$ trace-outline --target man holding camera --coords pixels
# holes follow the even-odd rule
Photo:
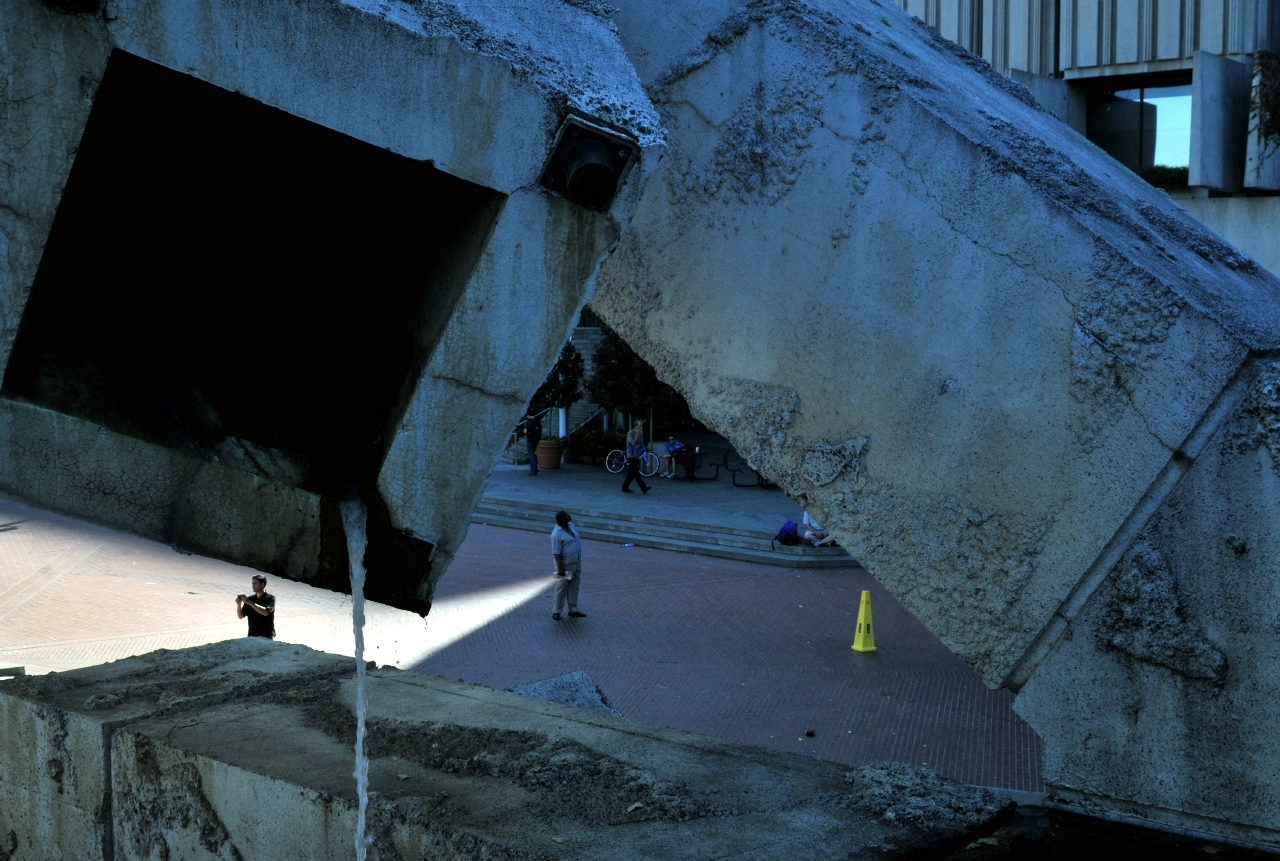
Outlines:
[[[253,575],[252,582],[252,596],[240,595],[236,596],[237,616],[248,620],[248,636],[274,639],[275,634],[274,619],[275,597],[265,592],[266,580],[265,575]]]

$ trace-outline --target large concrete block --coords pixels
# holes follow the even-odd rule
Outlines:
[[[385,4],[356,0],[319,4],[233,0],[122,0],[106,14],[62,14],[35,0],[19,0],[0,11],[0,161],[11,167],[0,178],[0,348],[6,492],[211,554],[341,589],[346,577],[345,543],[335,533],[337,499],[360,492],[373,515],[369,595],[425,613],[496,451],[494,441],[514,422],[550,366],[588,294],[600,260],[616,242],[661,147],[659,123],[610,24],[593,6],[558,2]],[[555,146],[573,146],[576,134],[607,142],[619,186],[613,198],[586,208],[546,188],[543,173]]]
[[[901,765],[870,766],[852,771],[834,763],[717,740],[508,693],[386,669],[367,677],[370,859],[512,859],[579,858],[662,859],[715,857],[841,859],[867,852],[908,854],[963,845],[1012,806],[1008,798],[940,779],[927,769]],[[0,684],[0,834],[13,834],[12,861],[43,859],[347,859],[352,855],[358,807],[354,779],[355,694],[351,660],[263,640],[248,639],[175,652],[161,652],[97,667]]]
[[[440,577],[465,536],[470,514],[484,488],[476,476],[487,476],[530,399],[529,380],[543,380],[570,334],[594,280],[603,250],[614,247],[619,230],[586,211],[526,189],[511,195],[493,241],[481,258],[400,422],[377,480],[397,525],[429,538],[434,546],[433,583]],[[529,289],[542,280],[560,286],[554,291]],[[529,224],[546,225],[542,233],[530,233]]]
[[[1280,283],[1034,104],[1028,94],[904,15],[869,4],[770,3],[732,14],[649,84],[672,145],[617,250],[604,266],[592,306],[757,467],[830,526],[846,547],[991,685],[1026,677],[1068,599],[1131,534],[1149,489],[1175,458],[1251,348],[1280,344]],[[624,39],[661,38],[622,28]]]
[[[300,488],[219,462],[202,460],[171,448],[112,431],[98,424],[27,403],[0,398],[0,484],[35,504],[86,519],[129,526],[135,532],[169,542],[181,550],[222,557],[297,579],[315,580],[327,555],[321,541],[321,497]]]
[[[19,678],[0,686],[0,799],[0,835],[14,834],[18,848],[11,859],[109,859],[121,857],[113,851],[111,737],[117,729],[150,717],[183,715],[209,705],[354,673],[350,659],[260,639],[248,638],[176,652],[164,651],[96,667],[59,674]]]
[[[1134,818],[1273,847],[1280,845],[1280,760],[1276,755],[1275,703],[1280,696],[1280,663],[1276,658],[1276,638],[1280,631],[1280,599],[1275,580],[1275,560],[1280,557],[1280,527],[1274,514],[1280,501],[1280,443],[1276,421],[1280,406],[1280,368],[1273,359],[1249,364],[1240,383],[1242,398],[1184,478],[1015,701],[1015,707],[1046,740],[1045,779],[1059,802],[1088,811],[1102,808]]]
[[[687,397],[692,409],[816,517],[925,624],[991,684],[1023,689],[1018,706],[1045,740],[1047,777],[1059,796],[1092,810],[1280,846],[1273,813],[1280,769],[1265,708],[1276,667],[1262,633],[1274,592],[1263,573],[1277,558],[1266,540],[1270,475],[1194,480],[1217,470],[1214,443],[1237,408],[1252,359],[1280,348],[1280,281],[1034,104],[1031,95],[905,16],[878,3],[765,2],[673,13],[669,27],[637,25],[664,18],[652,3],[624,4],[620,29],[668,129],[670,147],[617,250],[604,265],[592,307]],[[1091,631],[1134,611],[1164,613],[1127,653],[1100,644]],[[1256,573],[1242,579],[1201,569],[1241,564],[1224,539],[1232,516],[1256,526]],[[1200,533],[1169,514],[1192,486],[1215,488]],[[1146,608],[1143,577],[1163,584],[1165,598]],[[1175,601],[1168,583],[1192,582]]]

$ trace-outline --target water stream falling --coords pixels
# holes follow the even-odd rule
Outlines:
[[[350,562],[353,623],[356,670],[356,707],[357,729],[355,747],[355,770],[353,774],[357,784],[358,800],[358,813],[355,836],[356,861],[365,861],[369,840],[365,837],[368,796],[368,761],[365,748],[366,722],[364,640],[364,598],[363,591],[365,575],[364,558],[367,541],[366,527],[367,517],[365,508],[359,499],[344,500],[340,505]]]

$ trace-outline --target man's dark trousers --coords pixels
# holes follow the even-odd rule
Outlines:
[[[637,482],[642,492],[647,493],[648,487],[640,474],[641,458],[627,458],[627,470],[625,480],[622,486],[624,492],[628,490],[633,480]]]
[[[526,435],[526,448],[528,456],[530,475],[538,475],[538,465],[536,453],[536,448],[539,443]]]

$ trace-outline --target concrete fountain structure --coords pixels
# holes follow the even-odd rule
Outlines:
[[[985,681],[1019,691],[1016,707],[1042,736],[1053,803],[1280,849],[1280,768],[1270,707],[1280,693],[1276,588],[1280,283],[973,58],[879,1],[635,3],[537,2],[511,4],[116,0],[83,13],[25,0],[0,11],[0,62],[7,77],[0,118],[0,487],[32,502],[336,589],[347,579],[336,501],[357,491],[369,506],[369,597],[424,612],[506,435],[587,301],[758,468],[825,521],[848,549]],[[54,728],[77,708],[47,681],[4,695],[6,728],[29,710]],[[11,761],[0,784],[32,810],[61,791]],[[213,775],[220,751],[179,740],[173,768]],[[138,743],[108,721],[90,757],[137,757]],[[779,795],[778,805],[840,795],[828,775]],[[0,829],[30,847],[29,821],[0,808]],[[625,761],[618,735],[569,736]],[[570,186],[565,175],[587,165],[607,181]],[[524,727],[554,739],[568,718]],[[856,833],[866,821],[840,821],[824,834]],[[102,829],[125,801],[95,808]],[[975,823],[996,809],[970,798]],[[303,780],[289,770],[268,776],[290,787]]]

